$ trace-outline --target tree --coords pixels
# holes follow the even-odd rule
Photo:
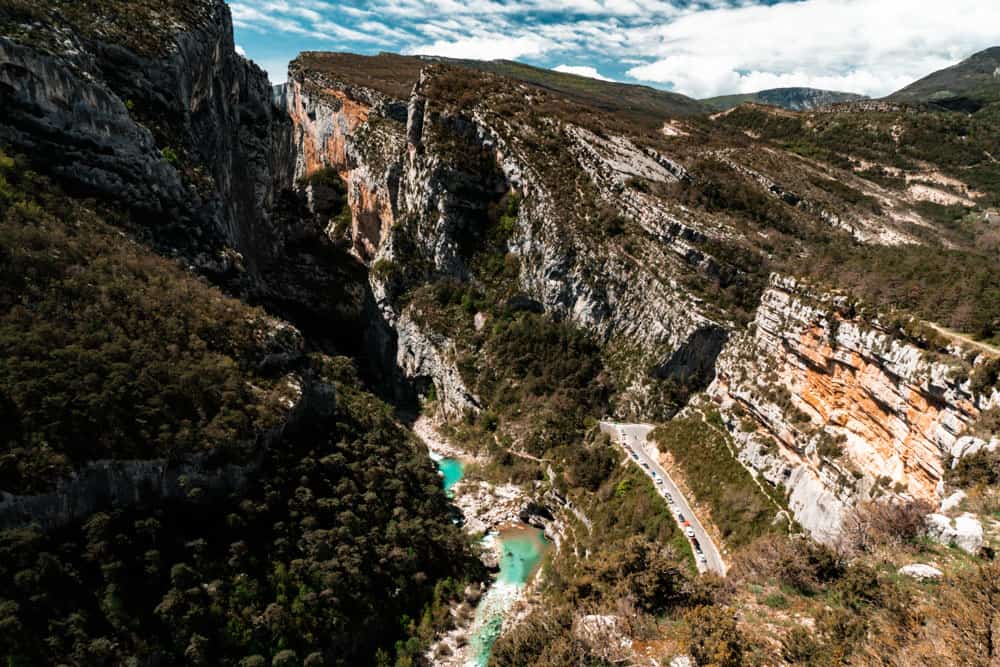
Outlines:
[[[739,667],[744,664],[743,652],[744,640],[738,629],[735,618],[729,609],[719,606],[698,606],[685,613],[688,634],[689,650],[700,667]]]

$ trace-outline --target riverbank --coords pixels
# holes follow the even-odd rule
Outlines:
[[[437,638],[426,654],[429,663],[441,667],[486,667],[493,644],[502,632],[526,612],[531,583],[535,581],[542,558],[551,545],[541,528],[527,524],[522,519],[529,514],[530,492],[517,484],[493,484],[482,480],[464,479],[465,467],[478,459],[448,442],[440,433],[431,419],[421,416],[414,424],[413,431],[423,440],[442,475],[442,484],[455,505],[462,512],[466,533],[481,537],[481,559],[487,567],[498,571],[495,581],[487,587],[470,590],[451,609],[454,628]]]

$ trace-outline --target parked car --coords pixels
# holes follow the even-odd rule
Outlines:
[[[662,478],[657,478],[656,480],[656,484],[659,485],[663,485],[664,483]]]
[[[690,538],[694,538],[695,534],[694,530],[691,526],[687,526],[685,529],[685,534]]]
[[[703,553],[699,551],[696,555],[697,560],[703,564],[707,564],[707,559],[704,553]]]
[[[664,495],[668,502],[673,503],[674,501],[670,492],[666,492]]]
[[[679,508],[675,508],[675,513],[677,517],[678,521],[683,522],[681,523],[685,522],[685,519]]]

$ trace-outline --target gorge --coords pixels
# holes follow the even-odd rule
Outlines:
[[[992,577],[1000,432],[1000,280],[995,209],[1000,203],[996,108],[964,110],[858,100],[794,112],[749,102],[714,114],[693,100],[644,90],[634,103],[571,74],[542,86],[532,68],[408,56],[304,52],[290,64],[287,83],[272,87],[264,71],[236,52],[229,7],[221,0],[173,0],[164,4],[58,0],[44,7],[18,1],[0,6],[0,416],[7,427],[0,454],[0,653],[12,664],[412,665],[457,663],[459,653],[482,665],[669,664],[676,658],[703,664],[860,664],[883,652],[904,665],[921,659],[962,620],[932,611]],[[660,424],[656,452],[727,559],[728,578],[698,577],[692,544],[651,480],[599,432],[601,419]],[[945,582],[920,588],[898,573],[913,559],[932,560]],[[492,531],[500,551],[484,555],[480,540]]]

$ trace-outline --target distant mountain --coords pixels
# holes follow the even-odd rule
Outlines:
[[[751,102],[770,105],[797,111],[805,111],[835,103],[854,101],[867,98],[859,94],[802,87],[791,87],[765,90],[753,93],[726,95],[700,100],[705,104],[715,110],[720,111],[726,110],[747,102]]]
[[[928,103],[951,110],[974,112],[989,104],[1000,101],[1000,47],[993,47],[977,53],[955,65],[930,74],[891,95],[887,99],[892,101],[918,103]]]

